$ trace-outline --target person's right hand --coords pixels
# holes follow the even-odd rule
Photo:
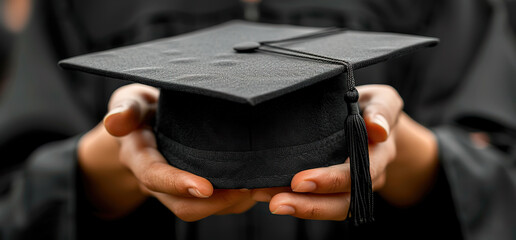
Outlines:
[[[104,124],[98,126],[80,139],[78,154],[80,167],[87,196],[100,217],[115,218],[126,215],[143,203],[147,196],[154,196],[178,217],[186,221],[195,221],[216,214],[224,214],[241,213],[252,207],[256,203],[251,198],[249,190],[214,190],[210,182],[203,178],[169,165],[157,149],[154,134],[145,122],[154,115],[159,93],[157,89],[137,84],[133,84],[121,88],[114,92],[109,103],[109,112],[104,119]]]

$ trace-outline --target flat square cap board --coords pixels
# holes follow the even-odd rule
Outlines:
[[[236,54],[232,46],[242,42],[255,42],[282,39],[321,30],[314,28],[280,25],[271,25],[233,21],[212,28],[179,36],[82,56],[61,61],[60,65],[67,69],[75,69],[100,75],[143,83],[161,88],[195,93],[243,103],[256,104],[285,94],[340,74],[344,71],[344,66],[302,59],[279,57],[272,54]],[[349,31],[338,34],[287,44],[290,48],[348,61],[357,69],[428,46],[436,45],[436,38],[419,37],[396,34]]]
[[[178,36],[111,50],[66,59],[59,63],[61,67],[151,85],[161,89],[155,125],[156,138],[159,150],[171,165],[206,178],[217,188],[255,188],[289,186],[293,176],[302,170],[344,163],[350,157],[352,185],[350,212],[356,223],[372,221],[372,195],[367,148],[367,133],[356,103],[358,96],[354,87],[352,70],[364,67],[426,47],[436,45],[438,40],[434,38],[397,34],[314,28],[295,26],[262,24],[239,21],[233,21],[211,28]]]

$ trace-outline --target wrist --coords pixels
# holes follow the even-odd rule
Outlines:
[[[78,146],[78,156],[79,166],[83,187],[87,200],[91,204],[96,215],[103,218],[115,218],[127,214],[143,203],[146,197],[140,190],[138,182],[132,174],[119,160],[119,144],[116,138],[111,136],[102,125],[98,125],[80,139]]]
[[[404,113],[400,115],[399,121],[395,129],[396,157],[394,161],[387,167],[386,174],[386,182],[385,187],[379,192],[385,199],[395,205],[399,205],[404,206],[416,203],[423,198],[433,185],[438,168],[438,148],[437,141],[433,133],[428,129],[417,123]]]

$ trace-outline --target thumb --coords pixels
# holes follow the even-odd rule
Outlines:
[[[388,122],[384,116],[380,114],[369,114],[364,116],[364,119],[368,133],[369,139],[373,142],[381,142],[386,141],[388,137],[390,132],[390,127]]]
[[[128,134],[141,126],[150,116],[154,115],[159,92],[157,89],[149,88],[149,87],[137,84],[133,84],[120,88],[114,92],[111,98],[108,112],[104,118],[103,123],[107,131],[112,135],[117,137],[124,136]]]
[[[363,110],[363,115],[368,133],[369,140],[373,143],[383,142],[387,140],[391,132],[396,125],[399,116],[403,108],[403,101],[395,89],[391,87],[383,85],[365,85],[363,86],[357,87],[360,93],[359,103]]]
[[[129,133],[138,127],[141,123],[141,118],[142,112],[138,103],[132,100],[126,100],[126,101],[116,106],[108,112],[104,118],[103,122],[106,129],[111,135],[118,137],[123,136]]]

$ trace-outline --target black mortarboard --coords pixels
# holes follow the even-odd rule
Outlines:
[[[206,178],[217,188],[255,188],[281,186],[289,186],[292,176],[303,170],[343,163],[351,155],[352,174],[357,179],[354,184],[356,194],[361,194],[357,183],[363,180],[370,187],[369,164],[367,156],[367,138],[363,122],[346,116],[359,116],[352,74],[352,70],[380,62],[437,43],[435,38],[383,33],[364,32],[336,29],[321,29],[295,26],[271,25],[234,21],[215,27],[179,36],[72,58],[59,62],[62,67],[146,84],[161,88],[159,104],[155,129],[159,149],[171,165]],[[353,170],[353,157],[361,158],[364,163]],[[347,102],[355,103],[348,106]]]

